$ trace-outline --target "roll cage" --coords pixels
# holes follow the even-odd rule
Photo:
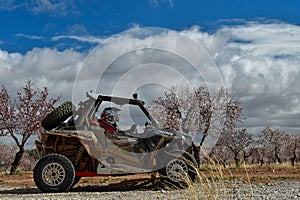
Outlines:
[[[138,106],[143,112],[149,120],[152,126],[153,126],[157,127],[157,123],[152,117],[148,111],[145,107],[145,102],[141,100],[137,99],[137,94],[133,94],[133,98],[127,98],[104,95],[99,94],[95,94],[91,92],[86,92],[86,96],[88,99],[84,102],[80,102],[79,105],[80,107],[74,116],[75,120],[76,127],[79,127],[85,123],[85,122],[89,124],[88,119],[93,117],[98,110],[102,102],[111,102],[121,106],[124,105],[129,104]]]

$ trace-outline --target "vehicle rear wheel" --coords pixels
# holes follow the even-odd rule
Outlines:
[[[66,157],[62,155],[56,154],[50,154],[40,159],[37,163],[34,169],[34,181],[36,185],[41,191],[46,192],[64,192],[69,190],[73,185],[73,184],[75,177],[75,170],[73,165],[71,161]]]
[[[46,130],[50,130],[61,125],[61,123],[71,116],[75,107],[72,103],[73,102],[65,102],[56,108],[51,112],[43,119],[41,123],[42,127]]]

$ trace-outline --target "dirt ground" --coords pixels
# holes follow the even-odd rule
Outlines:
[[[283,181],[285,182],[300,181],[300,164],[293,167],[287,164],[281,164],[281,165],[253,166],[249,166],[237,168],[231,168],[221,169],[221,167],[209,166],[202,166],[199,171],[200,172],[200,176],[206,180],[224,180],[239,179],[244,182],[253,183],[273,183]],[[145,190],[154,190],[162,187],[162,183],[167,182],[168,179],[162,178],[157,175],[155,181],[152,179],[150,174],[140,174],[136,175],[113,177],[86,177],[81,179],[79,183],[75,186],[75,190],[88,190],[94,187],[101,187],[101,191],[109,191]],[[12,175],[8,175],[8,173],[0,173],[0,190],[7,188],[36,188],[32,176],[33,178],[32,172],[19,172],[18,174]],[[153,180],[157,184],[153,186]]]

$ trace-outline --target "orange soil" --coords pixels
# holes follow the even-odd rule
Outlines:
[[[292,181],[300,181],[300,165],[293,167],[286,165],[271,165],[262,167],[258,166],[251,166],[236,168],[222,169],[215,167],[201,167],[200,172],[201,176],[205,177],[209,179],[216,179],[229,180],[235,178],[240,179],[245,182],[258,183],[256,182],[265,183],[269,183],[283,181],[287,182]],[[126,190],[139,189],[149,189],[147,185],[152,181],[150,174],[138,174],[134,175],[115,177],[83,177],[80,181],[75,187],[83,188],[96,186],[101,187],[105,190],[110,191],[110,186],[113,187]],[[32,172],[23,172],[13,175],[9,175],[6,173],[0,173],[0,188],[36,188],[33,180],[33,176]],[[112,188],[111,187],[112,191],[117,189]],[[159,177],[157,174],[157,180]],[[159,179],[165,180],[161,178]]]

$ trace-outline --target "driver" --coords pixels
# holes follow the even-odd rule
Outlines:
[[[109,132],[113,132],[118,133],[120,129],[118,128],[117,123],[118,121],[119,123],[119,117],[118,113],[120,110],[119,108],[113,107],[106,107],[101,114],[101,116],[99,120],[98,120],[100,127],[104,128],[105,130]]]
[[[114,107],[106,107],[101,114],[99,121],[98,119],[99,126],[105,129],[105,131],[110,132],[123,134],[125,133],[129,133],[133,134],[137,133],[136,127],[138,126],[135,124],[132,125],[130,129],[124,131],[119,128],[117,124],[118,121],[119,123],[119,116],[118,112],[122,110],[121,109]]]

